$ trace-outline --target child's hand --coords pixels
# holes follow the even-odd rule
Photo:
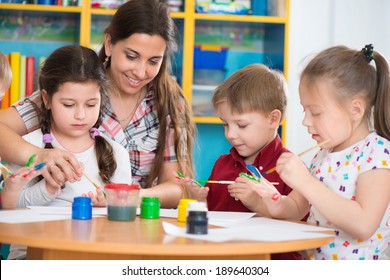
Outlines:
[[[279,158],[276,166],[276,170],[283,181],[292,188],[299,190],[300,186],[308,185],[304,182],[314,179],[313,178],[304,162],[296,155],[292,153],[283,153]]]
[[[236,178],[235,183],[228,186],[228,190],[231,195],[232,196],[241,200],[244,205],[250,210],[259,214],[263,216],[269,216],[269,209],[277,206],[279,200],[280,201],[281,194],[278,191],[271,183],[264,178],[261,178],[260,182],[257,182],[248,178],[239,176],[241,177]]]
[[[192,179],[186,176],[185,176],[179,172],[174,172],[173,175],[177,181],[181,184],[182,188],[183,188],[184,194],[188,196],[188,198],[197,200],[200,202],[206,202],[207,196],[209,191],[209,187],[203,187],[197,182],[196,182]]]
[[[82,196],[86,197],[90,197],[92,202],[93,206],[98,207],[106,207],[106,198],[102,190],[103,189],[98,188],[97,190],[96,188],[96,194],[91,191],[86,194],[82,194]]]
[[[241,177],[236,178],[235,183],[228,185],[228,190],[231,196],[235,198],[236,200],[240,200],[247,208],[253,211],[257,207],[260,202],[261,204],[261,198],[262,197],[257,194],[257,190],[259,187],[259,183],[244,177],[239,176]]]
[[[193,182],[194,181],[188,178],[183,178],[185,179],[181,179],[180,182],[182,186],[186,191],[190,199],[194,199],[199,201],[200,202],[206,202],[209,189],[208,187],[201,187]]]
[[[13,190],[19,190],[25,186],[30,180],[42,174],[42,169],[40,170],[36,170],[32,167],[22,167],[11,175],[6,178],[4,184],[4,186]]]
[[[7,177],[4,182],[4,188],[1,194],[2,198],[2,208],[15,208],[20,194],[23,188],[29,181],[38,176],[42,174],[42,170],[47,167],[36,170],[32,167],[23,167],[13,173],[12,175]]]

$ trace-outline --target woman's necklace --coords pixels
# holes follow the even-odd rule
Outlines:
[[[140,104],[142,95],[144,94],[140,93],[138,97],[137,101],[134,107],[133,106],[133,110],[130,113],[126,118],[122,119],[119,120],[120,123],[127,121],[133,117],[136,111],[136,110]]]

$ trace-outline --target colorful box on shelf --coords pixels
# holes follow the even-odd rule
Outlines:
[[[195,46],[194,51],[194,69],[218,69],[223,70],[225,66],[226,56],[228,48],[219,46],[211,45],[202,45],[200,46]]]
[[[123,0],[92,0],[91,3],[92,8],[99,8],[112,9],[116,9],[120,7],[125,1]]]
[[[236,1],[228,0],[197,0],[195,8],[197,13],[202,13],[225,14],[237,14],[242,15],[251,14],[251,0],[234,0]]]

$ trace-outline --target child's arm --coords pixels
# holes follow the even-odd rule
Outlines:
[[[375,169],[364,172],[360,174],[357,181],[356,196],[354,200],[344,198],[326,187],[324,184],[311,175],[306,167],[300,159],[295,155],[286,153],[279,158],[276,169],[281,177],[290,187],[299,192],[333,224],[356,238],[364,240],[369,238],[375,231],[379,225],[388,206],[390,199],[390,189],[389,185],[390,179],[390,169]]]
[[[299,220],[307,214],[309,205],[305,199],[298,193],[293,191],[287,196],[282,196],[276,188],[269,182],[265,178],[261,178],[260,183],[241,176],[236,179],[236,183],[229,186],[228,189],[231,195],[241,200],[246,207],[252,211],[257,213],[262,216],[270,216],[274,218],[291,219]],[[296,202],[300,200],[300,204]]]

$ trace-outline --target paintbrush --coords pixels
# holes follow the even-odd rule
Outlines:
[[[197,182],[201,183],[202,184],[210,183],[215,184],[231,184],[235,183],[235,181],[231,181],[217,180],[198,180]],[[280,183],[276,182],[269,182],[274,185],[278,185]]]
[[[96,189],[101,189],[101,187],[97,184],[84,172],[83,173],[83,174],[93,185]],[[103,191],[104,196],[106,196],[106,193]]]
[[[326,139],[328,140],[325,140],[310,148],[298,154],[299,157],[301,157],[306,154],[319,147],[330,141],[330,139]],[[262,175],[266,175],[271,173],[275,171],[276,169],[276,167],[274,167],[264,172],[262,172]]]
[[[10,175],[12,175],[13,174],[11,170],[1,162],[0,163],[0,168],[2,168]]]
[[[199,182],[201,184],[211,183],[216,184],[231,184],[235,183],[235,181],[231,181],[217,180],[200,180],[196,181]]]

